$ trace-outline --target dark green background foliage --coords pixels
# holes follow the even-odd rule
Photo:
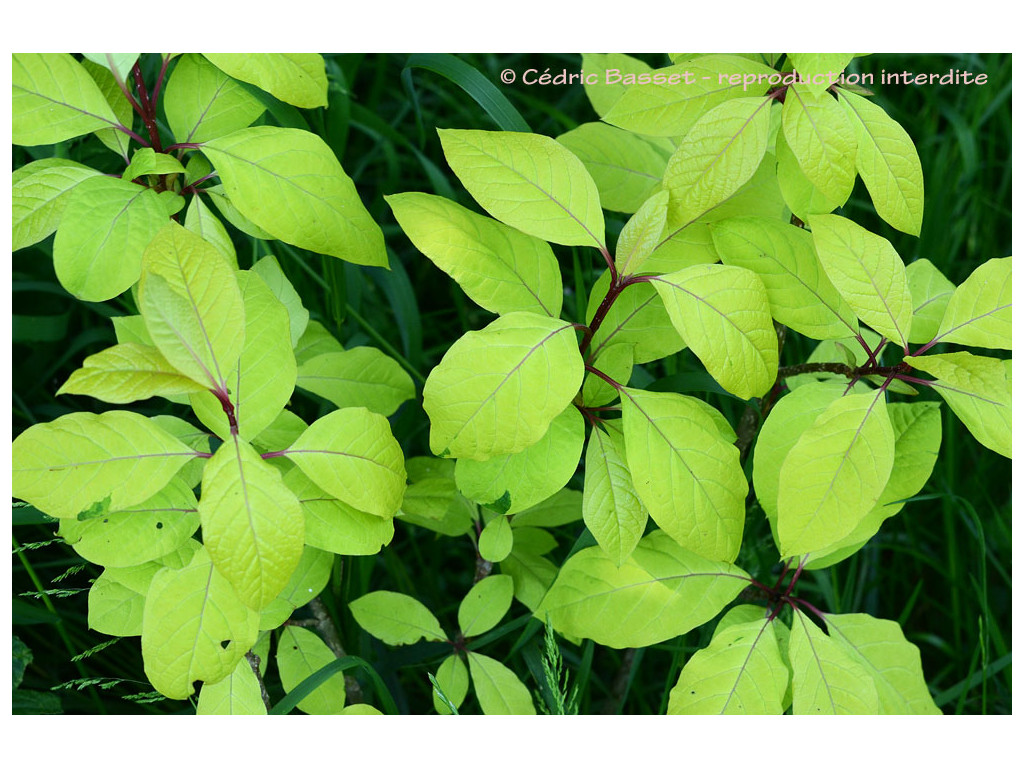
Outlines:
[[[553,136],[596,118],[581,86],[500,85],[502,69],[579,70],[575,54],[461,55],[449,78],[432,71],[453,61],[433,56],[328,54],[329,108],[303,111],[282,105],[259,119],[266,123],[305,128],[321,135],[341,161],[372,216],[384,229],[392,271],[361,267],[232,232],[242,269],[273,252],[310,313],[346,345],[374,345],[404,363],[419,387],[453,341],[490,318],[410,243],[396,224],[384,195],[423,190],[476,207],[445,164],[435,128],[512,129],[510,124],[497,125],[481,105],[489,83],[504,94],[532,132]],[[833,568],[810,572],[801,583],[801,595],[829,612],[864,613],[901,622],[907,639],[921,648],[924,673],[936,702],[947,713],[1008,713],[1010,709],[1010,461],[983,448],[945,407],[942,446],[934,474],[922,494],[856,555]],[[950,68],[988,74],[986,85],[875,85],[876,101],[907,130],[917,147],[924,170],[926,202],[920,239],[900,233],[880,221],[860,180],[843,214],[890,240],[905,262],[927,257],[957,285],[984,260],[1010,255],[1010,147],[1011,63],[1009,54],[876,55],[854,61],[864,71],[947,72]],[[101,569],[80,559],[30,507],[14,508],[13,612],[16,660],[25,670],[14,711],[88,713],[191,713],[192,703],[137,697],[151,692],[134,638],[83,656],[111,638],[86,629],[86,592]],[[368,660],[379,673],[402,713],[431,710],[429,673],[450,649],[441,643],[388,648],[359,629],[346,605],[369,590],[395,590],[418,598],[452,630],[459,602],[472,585],[476,555],[469,538],[440,538],[424,529],[401,525],[391,545],[374,557],[347,557],[321,596],[351,654]],[[50,239],[13,255],[13,435],[69,412],[105,410],[93,398],[53,395],[84,358],[116,342],[109,317],[131,313],[127,295],[101,304],[82,303],[65,292],[53,274]],[[568,678],[579,686],[580,713],[662,713],[683,662],[710,639],[712,623],[677,639],[636,651],[560,642]],[[518,603],[499,629],[484,638],[488,654],[503,661],[533,690],[545,692],[543,628]],[[600,265],[590,250],[556,246],[566,288],[565,308],[580,317]],[[54,153],[119,175],[119,159],[92,136],[54,146],[14,149],[14,169]],[[418,401],[410,401],[391,420],[395,436],[408,457],[429,455],[428,421]],[[753,504],[740,556],[768,573],[777,557],[763,513]],[[654,378],[703,375],[694,358],[679,354],[646,367]],[[331,405],[297,389],[292,407],[308,424],[331,409]],[[551,530],[560,538],[556,561],[568,554],[583,529],[583,522]],[[781,365],[801,363],[810,351],[795,340],[785,346]],[[708,395],[735,425],[741,416],[736,399]],[[176,413],[174,405],[153,399],[134,406],[143,414]],[[55,696],[41,694],[69,682],[96,678],[103,684],[62,686]],[[274,702],[284,695],[273,673],[266,681]],[[627,217],[608,214],[611,241]],[[373,680],[357,669],[349,672],[370,692]],[[669,63],[663,55],[639,55],[655,67]],[[569,485],[582,489],[582,472]]]

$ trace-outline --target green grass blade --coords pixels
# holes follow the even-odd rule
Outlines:
[[[475,68],[451,54],[437,53],[413,54],[408,60],[402,74],[403,82],[419,116],[418,101],[412,80],[412,70],[416,68],[426,69],[447,79],[462,89],[481,106],[501,130],[510,131],[531,132],[530,126],[506,97],[482,74]]]

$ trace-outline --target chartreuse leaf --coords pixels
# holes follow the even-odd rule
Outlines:
[[[514,585],[514,596],[532,612],[535,612],[555,579],[559,569],[554,563],[543,555],[555,548],[557,543],[551,534],[539,528],[527,527],[516,527],[514,531],[514,543],[512,551],[500,564],[501,572],[512,577]]]
[[[260,622],[260,631],[267,631],[277,628],[287,621],[295,610],[307,604],[323,591],[329,580],[334,560],[331,553],[307,545],[303,550],[302,555],[291,576],[288,583],[275,599],[261,611]]]
[[[96,83],[113,111],[118,123],[122,126],[132,128],[136,112],[109,68],[86,59],[81,64]],[[116,153],[127,162],[131,140],[127,133],[114,127],[109,127],[93,132],[104,146]]]
[[[309,109],[328,106],[327,91],[328,87],[323,56],[315,53],[209,53],[203,55],[220,69],[232,77],[257,86],[283,101],[297,107]]]
[[[934,340],[990,349],[1012,349],[1011,316],[1012,294],[1012,266],[1010,257],[991,259],[978,267],[955,291],[950,299]]]
[[[491,562],[500,562],[506,559],[513,548],[514,538],[508,517],[504,515],[498,515],[490,520],[482,529],[478,542],[478,550],[481,558]]]
[[[417,248],[439,268],[453,278],[473,301],[489,311],[501,314],[525,310],[558,318],[562,303],[561,277],[555,256],[546,242],[493,219],[475,213],[441,196],[412,192],[388,196],[386,200],[403,230]]]
[[[838,203],[826,197],[807,177],[801,168],[799,161],[786,141],[784,132],[780,131],[776,137],[775,146],[777,187],[786,205],[795,216],[804,221],[812,214],[830,213],[838,207]]]
[[[592,430],[587,450],[584,481],[583,516],[587,526],[599,545],[617,565],[623,563],[634,550],[645,530],[648,514],[637,492],[627,465],[624,438],[619,426],[606,421],[603,429],[596,427]]]
[[[877,618],[864,614],[833,615],[825,613],[824,618],[830,637],[871,675],[879,696],[881,714],[936,715],[942,713],[932,699],[924,679],[919,648],[907,640],[897,622]]]
[[[292,395],[296,381],[296,367],[289,330],[289,313],[258,274],[248,271],[237,273],[238,286],[241,290],[245,321],[244,342],[237,364],[226,377],[229,398],[233,407],[238,435],[244,440],[252,440],[271,424],[282,411]],[[222,402],[213,393],[205,392],[191,397],[192,407],[200,419],[224,440],[232,432]]]
[[[439,129],[441,144],[448,163],[475,200],[491,215],[508,225],[541,239],[564,245],[604,246],[604,220],[597,187],[581,161],[570,151],[548,136],[517,132]]]
[[[582,519],[582,500],[583,494],[577,490],[564,488],[553,496],[523,512],[516,515],[512,518],[512,527],[530,526],[545,527],[559,527]]]
[[[624,226],[616,245],[615,263],[620,275],[624,276],[638,273],[660,242],[665,226],[668,207],[669,195],[667,191],[661,191],[647,200]]]
[[[318,321],[310,320],[295,347],[296,362],[300,365],[315,357],[323,354],[344,351],[343,345]]]
[[[904,357],[904,362],[935,377],[934,387],[958,417],[981,444],[1010,459],[1012,450],[1011,415],[1011,380],[1007,361],[961,352],[942,354]]]
[[[703,557],[713,560],[733,561],[738,553],[742,534],[748,486],[740,465],[738,449],[722,437],[715,422],[693,398],[675,393],[660,393],[624,388],[622,392],[625,456],[637,494],[653,520],[679,544]]]
[[[415,643],[421,639],[432,641],[445,641],[446,636],[437,619],[427,607],[413,597],[400,593],[382,590],[369,593],[349,603],[349,608],[360,627],[373,636],[390,645],[405,645]]]
[[[103,414],[73,413],[62,416],[52,422],[34,425],[19,435],[12,445],[12,494],[54,517],[74,518],[91,504],[110,496],[112,509],[123,509],[148,499],[158,490],[164,487],[196,452],[145,417],[126,411],[109,411]]]
[[[695,220],[737,192],[754,174],[765,155],[770,127],[771,99],[748,97],[735,99],[719,105],[705,113],[694,123],[668,162],[663,179],[663,187],[670,192],[669,225],[671,229]]]
[[[74,372],[56,394],[70,394],[89,395],[109,403],[128,403],[156,396],[180,395],[204,391],[203,385],[183,375],[167,361],[157,348],[134,343],[127,343],[114,346],[86,358],[82,367]]]
[[[122,80],[126,80],[133,67],[141,54],[135,53],[83,53],[82,55],[87,59],[97,64],[102,66]]]
[[[666,167],[667,155],[657,149],[650,141],[614,126],[599,122],[590,122],[581,125],[557,137],[557,141],[575,154],[583,163],[598,189],[602,207],[608,210],[629,213],[636,212],[658,185]]]
[[[270,452],[283,450],[293,443],[305,430],[308,426],[300,417],[289,411],[283,410],[270,425],[257,435],[252,442],[253,446],[263,451]],[[286,460],[271,456],[267,460],[279,462],[279,466],[283,466]]]
[[[843,109],[831,93],[812,85],[794,84],[787,89],[785,102],[782,111],[782,127],[788,145],[792,150],[802,170],[807,177],[835,207],[843,205],[851,194],[856,176],[856,134]]]
[[[205,429],[198,428],[192,424],[180,418],[168,415],[158,415],[151,418],[152,422],[168,433],[172,435],[200,454],[191,459],[178,473],[178,477],[185,481],[189,487],[194,488],[200,485],[203,467],[210,451],[210,436]]]
[[[845,53],[793,53],[787,54],[802,80],[810,84],[809,89],[813,91],[824,91],[832,84],[838,81],[845,68],[853,58],[855,54]]]
[[[857,318],[824,273],[815,253],[813,239],[810,233],[782,221],[759,217],[734,217],[711,224],[711,230],[716,250],[724,264],[745,268],[757,274],[766,289],[773,318],[799,332],[814,339],[844,338],[858,333]]]
[[[235,275],[217,250],[200,237],[173,223],[163,228],[146,249],[143,265],[144,275],[139,292],[138,303],[152,341],[168,361],[182,373],[208,388],[224,390],[243,349],[245,333],[245,311],[242,297]]]
[[[876,504],[890,476],[894,459],[894,434],[885,404],[884,389],[862,394],[849,394],[831,403],[801,435],[782,463],[779,477],[778,520],[777,530],[782,558],[803,554],[829,546],[849,534]]]
[[[323,139],[308,131],[270,126],[257,126],[204,142],[203,150],[218,172],[230,201],[238,211],[274,237],[298,247],[337,257],[356,264],[387,267],[387,260],[382,233],[363,205],[353,183]]]
[[[362,512],[327,494],[304,475],[298,468],[294,467],[284,477],[285,485],[295,494],[303,510],[305,521],[305,540],[309,546],[343,555],[374,555],[393,538],[394,531],[393,520]]]
[[[194,195],[186,213],[184,226],[188,230],[198,235],[216,247],[224,257],[232,269],[238,269],[237,257],[233,243],[224,226],[219,219],[202,200],[200,195]]]
[[[663,302],[658,293],[650,283],[645,281],[630,284],[618,294],[593,337],[589,348],[588,359],[591,363],[613,346],[618,345],[632,346],[633,351],[633,363],[640,364],[671,355],[685,348],[685,343],[675,329]],[[587,309],[587,323],[592,322],[610,286],[610,271],[604,271],[592,290]]]
[[[64,53],[15,53],[12,60],[12,140],[14,144],[31,146],[57,143],[117,124],[117,119],[99,88],[82,66],[71,55]]]
[[[406,483],[406,473],[401,449],[391,432],[387,419],[364,408],[344,408],[330,413],[311,424],[290,447],[281,452],[293,462],[318,486],[330,495],[363,512],[386,518],[393,517],[400,507]]]
[[[469,532],[477,515],[476,505],[458,492],[455,480],[455,467],[452,461],[431,457],[415,457],[407,460],[406,465],[409,482],[402,503],[401,520],[424,527],[447,536],[460,536]]]
[[[61,283],[70,293],[85,301],[103,301],[119,295],[138,280],[144,252],[151,240],[167,225],[168,215],[163,203],[155,192],[142,186],[106,176],[98,176],[82,180],[71,192],[57,228],[53,248],[54,268]]]
[[[288,313],[290,334],[292,348],[296,345],[308,326],[309,320],[309,312],[304,307],[300,296],[282,270],[276,258],[272,255],[266,255],[254,264],[251,271],[259,275],[277,298],[285,307]]]
[[[909,287],[913,302],[913,318],[908,338],[910,343],[924,343],[933,339],[936,335],[955,287],[928,259],[919,259],[909,264],[906,269]]]
[[[881,703],[877,688],[870,672],[833,639],[827,636],[803,613],[794,608],[793,625],[789,643],[789,657],[793,673],[793,715],[826,714],[881,714]]]
[[[260,240],[271,240],[275,237],[251,221],[239,212],[228,198],[223,184],[203,188],[208,194],[209,198],[227,221],[246,235]],[[204,156],[204,164],[212,171],[212,166]]]
[[[582,57],[582,71],[586,76],[584,80],[584,90],[595,112],[602,117],[615,105],[629,87],[625,82],[636,83],[635,79],[630,80],[629,75],[653,72],[653,68],[645,62],[629,55],[616,53],[604,54],[592,54],[584,53]],[[610,70],[623,76],[621,80],[614,77],[610,78],[605,75]]]
[[[287,695],[304,680],[336,659],[335,655],[319,637],[308,629],[287,625],[278,641],[276,658],[283,689]],[[296,708],[310,715],[323,715],[340,714],[345,705],[346,693],[344,675],[333,675],[321,683],[316,689],[296,704]]]
[[[891,403],[887,405],[895,436],[895,446],[893,468],[888,481],[877,503],[849,535],[835,544],[820,551],[812,553],[804,564],[805,568],[825,568],[857,552],[879,529],[885,520],[897,514],[903,508],[903,501],[919,493],[932,474],[941,441],[941,415],[939,402],[921,402],[917,403]]]
[[[188,565],[180,569],[166,568],[154,576],[146,598],[143,618],[142,651],[146,675],[156,690],[169,698],[184,699],[193,694],[193,683],[197,680],[214,683],[230,675],[239,661],[256,641],[258,633],[258,614],[239,599],[230,583],[213,565],[205,550],[200,550]]]
[[[455,707],[461,706],[464,701],[469,689],[469,673],[464,662],[454,654],[445,658],[439,667],[435,677],[443,693]],[[435,691],[432,697],[435,710],[440,714],[452,714],[450,708],[440,700]]]
[[[155,563],[147,563],[148,578],[143,585],[134,584],[130,586],[124,584],[116,574],[117,569],[106,568],[93,582],[88,593],[88,625],[89,629],[118,637],[142,636],[142,620],[146,593],[153,575],[160,570],[161,566]]]
[[[487,656],[470,651],[467,655],[470,674],[478,701],[485,715],[532,715],[536,713],[529,689],[518,679],[513,671],[500,662]]]
[[[168,485],[143,502],[119,509],[114,509],[96,518],[85,520],[63,519],[60,525],[60,535],[83,558],[105,567],[128,567],[159,558],[179,549],[198,529],[200,521],[197,512],[197,503],[190,487],[179,478],[174,478]]]
[[[692,655],[681,671],[678,681],[670,693],[667,715],[697,714],[754,714],[783,715],[783,700],[789,681],[789,670],[782,658],[773,623],[762,616],[759,620],[735,624],[717,631],[709,646]]]
[[[167,83],[163,101],[168,123],[177,142],[202,142],[220,137],[248,126],[263,113],[265,106],[247,90],[199,55],[189,53],[178,58]]]
[[[384,416],[391,416],[402,403],[415,397],[415,385],[407,372],[394,360],[374,347],[356,347],[348,350],[316,356],[303,363],[298,370],[297,386],[327,399],[339,408],[362,406]]]
[[[95,579],[89,590],[88,601],[88,627],[92,630],[116,637],[133,637],[142,635],[142,618],[145,602],[145,596],[107,577],[105,572]]]
[[[267,709],[262,697],[259,682],[247,658],[242,658],[237,663],[234,670],[230,675],[215,683],[205,684],[201,688],[196,708],[196,715],[267,715]]]
[[[455,342],[429,375],[423,390],[424,408],[431,421],[430,446],[434,454],[483,461],[493,456],[518,452],[540,440],[548,430],[551,423],[569,404],[580,388],[584,368],[577,344],[573,326],[560,320],[524,312],[515,312],[500,317],[481,330],[468,333]]]
[[[131,181],[145,175],[155,175],[184,174],[185,170],[178,159],[165,153],[158,153],[150,147],[136,149],[129,165],[121,176],[122,180]]]
[[[716,54],[701,57],[655,70],[640,71],[631,79],[623,74],[623,80],[629,84],[625,92],[602,117],[607,122],[633,132],[653,136],[676,137],[684,135],[702,117],[723,103],[736,98],[768,91],[767,81],[757,85],[757,77],[771,75],[774,70],[759,63],[731,55]],[[605,69],[600,74],[603,80],[607,78]],[[744,76],[752,78],[744,86]]]
[[[755,273],[743,268],[720,265],[696,265],[651,280],[663,301],[673,324],[681,337],[723,388],[742,399],[763,395],[774,385],[778,366],[778,340],[770,312],[770,303],[764,285]]]
[[[241,600],[253,610],[260,611],[273,601],[289,581],[303,552],[304,534],[303,512],[294,494],[285,486],[277,469],[263,461],[253,448],[236,436],[224,442],[206,465],[203,475],[203,492],[199,507],[205,545],[218,570],[232,584]]]
[[[631,377],[634,361],[634,347],[628,344],[611,344],[602,346],[590,360],[590,364],[599,371],[616,382],[628,382]],[[586,375],[581,393],[583,405],[591,407],[606,405],[618,398],[617,390],[604,378],[589,370]]]
[[[121,568],[107,567],[94,583],[89,592],[89,628],[97,631],[116,636],[140,636],[143,630],[143,612],[145,600],[154,576],[166,568],[181,568],[189,564],[202,545],[194,539],[188,539],[182,547],[160,558],[134,566]]]
[[[631,557],[620,566],[599,547],[585,548],[569,558],[559,571],[556,580],[534,613],[539,616],[549,614],[554,630],[564,634],[592,639],[600,644],[618,648],[648,646],[681,635],[710,620],[744,589],[750,579],[742,570],[731,564],[709,560],[681,547],[662,531],[655,531],[641,539]]]
[[[483,634],[497,625],[509,610],[513,599],[513,580],[509,575],[499,574],[485,577],[474,585],[459,604],[458,615],[458,622],[460,630],[465,637],[475,637]]]
[[[20,169],[21,173],[12,178],[12,250],[18,250],[40,242],[55,232],[70,198],[70,193],[84,180],[101,175],[99,171],[66,159],[35,160]]]
[[[924,204],[923,172],[917,151],[912,140],[905,130],[880,107],[866,99],[845,89],[838,89],[839,100],[857,133],[856,167],[866,186],[880,217],[895,228],[913,235],[920,234]]]
[[[584,443],[584,417],[574,405],[570,405],[552,421],[547,433],[537,442],[518,453],[496,456],[481,462],[463,458],[456,461],[455,478],[459,489],[466,497],[482,504],[489,504],[508,494],[510,503],[507,514],[519,513],[550,497],[565,486],[573,476],[578,466]]]
[[[906,349],[914,306],[904,264],[895,250],[888,241],[846,218],[830,214],[810,217],[809,221],[817,254],[826,274],[842,296],[865,323],[879,333]]]

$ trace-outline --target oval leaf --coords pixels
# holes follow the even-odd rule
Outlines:
[[[400,226],[416,247],[439,268],[455,279],[470,298],[486,310],[500,314],[525,310],[558,318],[562,305],[562,285],[558,264],[550,247],[546,242],[487,217],[476,214],[442,197],[420,193],[403,193],[386,198]]]
[[[12,493],[53,517],[75,517],[90,505],[109,496],[111,509],[123,509],[150,498],[157,489],[163,488],[188,461],[196,456],[196,452],[145,417],[127,411],[110,411],[102,414],[78,413],[68,414],[48,423],[34,425],[19,435],[12,445]]]
[[[483,634],[496,626],[510,609],[513,598],[513,579],[509,576],[501,574],[487,576],[474,585],[460,603],[458,611],[458,622],[460,630],[465,637],[475,637]]]
[[[890,242],[845,218],[833,215],[811,216],[809,220],[817,253],[826,274],[842,296],[864,322],[876,331],[906,349],[914,307],[904,264]]]
[[[168,224],[168,213],[161,199],[150,189],[118,179],[100,176],[83,180],[71,193],[57,229],[53,247],[54,268],[61,283],[70,293],[85,301],[104,301],[119,295],[138,280],[145,250],[152,240]]]
[[[394,516],[401,504],[406,482],[403,454],[385,418],[364,408],[347,408],[332,412],[311,424],[290,447],[281,452],[297,465],[313,482],[332,496],[364,512],[387,518]]]
[[[764,286],[756,274],[746,269],[723,265],[697,265],[651,280],[664,302],[673,324],[685,342],[723,388],[742,399],[763,395],[774,385],[778,367],[778,339],[772,321],[768,296]]]
[[[199,55],[189,53],[178,58],[173,71],[166,84],[164,106],[169,126],[176,140],[181,143],[208,141],[247,127],[264,112],[265,106],[243,87]]]
[[[531,715],[536,714],[531,695],[527,688],[510,669],[496,660],[478,653],[469,652],[467,656],[469,664],[469,671],[478,700],[484,715]]]
[[[596,427],[592,430],[587,450],[583,500],[583,515],[586,525],[600,546],[616,564],[622,564],[634,550],[645,530],[648,514],[637,492],[625,460],[624,438],[620,430],[606,422],[605,430]]]
[[[567,484],[577,470],[584,443],[584,417],[574,405],[570,405],[553,420],[546,434],[537,442],[518,453],[493,457],[483,462],[463,458],[456,462],[455,478],[459,489],[466,497],[482,504],[493,503],[507,494],[510,504],[505,514],[516,514],[536,505],[558,492]]]
[[[407,372],[395,361],[376,348],[368,347],[357,347],[344,351],[319,355],[304,362],[298,369],[297,386],[327,399],[339,408],[356,407],[361,406],[384,416],[391,416],[402,403],[415,397],[415,386]]]
[[[282,101],[297,107],[309,109],[328,106],[327,94],[328,86],[323,56],[316,53],[209,53],[203,55],[219,68],[234,78],[256,85]]]
[[[521,132],[439,129],[441,144],[448,163],[475,200],[495,218],[521,231],[548,241],[565,245],[604,246],[604,220],[597,187],[581,161],[567,149],[549,137]]]
[[[283,688],[286,695],[307,678],[335,660],[335,655],[319,637],[309,630],[299,627],[287,626],[278,641],[276,660]],[[344,675],[336,674],[327,678],[313,691],[296,704],[296,708],[310,715],[340,715],[345,705],[346,696]]]
[[[730,100],[704,113],[689,130],[677,150],[668,161],[663,180],[663,187],[671,193],[669,227],[673,230],[679,226],[695,220],[733,195],[753,176],[765,154],[770,130],[771,99],[748,97]]]
[[[221,176],[227,196],[240,213],[276,238],[308,250],[338,257],[356,264],[387,267],[387,260],[382,233],[363,205],[353,183],[323,139],[309,131],[258,125],[204,143],[203,150]]]
[[[782,558],[803,554],[831,545],[850,533],[877,502],[889,478],[893,466],[895,438],[886,407],[884,390],[860,394],[849,394],[831,403],[801,436],[783,461],[779,479],[778,514],[778,534]]]
[[[667,713],[671,715],[698,714],[746,714],[783,715],[783,701],[789,681],[789,670],[782,658],[772,622],[762,619],[757,621],[736,624],[717,632],[708,647],[697,652],[687,661],[670,695]]]
[[[54,144],[117,124],[117,119],[102,92],[83,67],[71,55],[64,53],[15,53],[12,60],[12,140],[14,144],[31,146],[45,144]]]
[[[991,349],[1012,349],[1011,315],[1012,299],[1012,261],[1010,257],[991,259],[980,266],[956,289],[949,301],[933,342],[948,342]]]
[[[230,675],[248,650],[255,644],[258,633],[258,614],[239,600],[230,584],[214,567],[204,551],[200,551],[189,565],[179,570],[165,568],[154,577],[146,598],[143,618],[142,651],[146,675],[157,691],[171,699],[186,699],[193,694],[193,683],[197,680],[214,683]]]
[[[836,93],[857,133],[856,167],[881,218],[895,228],[913,235],[920,234],[924,205],[923,173],[919,156],[912,140],[905,130],[879,106],[845,89],[839,89]]]
[[[740,569],[727,563],[711,561],[679,546],[663,532],[655,531],[642,539],[629,559],[620,567],[599,547],[585,548],[569,558],[559,571],[557,578],[535,612],[539,618],[548,614],[556,631],[571,636],[589,638],[598,643],[616,648],[641,647],[662,642],[687,632],[711,619],[747,586],[750,578]]]
[[[551,423],[569,404],[578,391],[583,379],[583,362],[577,346],[573,326],[560,320],[529,313],[517,312],[500,317],[482,330],[468,333],[455,342],[429,376],[423,390],[424,407],[431,421],[430,446],[434,454],[483,461],[493,456],[518,452],[540,440],[548,430]]]
[[[390,645],[405,645],[415,643],[421,639],[432,641],[443,641],[447,639],[437,620],[427,607],[414,598],[405,594],[388,591],[377,591],[366,594],[348,604],[355,620],[364,631]]]
[[[152,341],[168,361],[181,372],[209,389],[226,390],[228,378],[243,349],[245,332],[245,312],[242,297],[234,274],[216,249],[198,236],[173,223],[162,230],[147,248],[143,265],[144,277],[139,293],[138,302]]]
[[[625,455],[637,494],[656,523],[680,545],[710,560],[733,561],[738,553],[742,535],[748,486],[739,459],[739,450],[721,435],[715,422],[696,399],[675,393],[656,393],[626,388],[622,390]]]
[[[203,492],[199,507],[205,545],[219,572],[229,580],[244,603],[258,612],[266,607],[285,587],[302,555],[304,540],[304,522],[302,510],[294,495],[284,484],[277,469],[262,460],[252,447],[236,437],[225,442],[208,462],[203,473]]]

